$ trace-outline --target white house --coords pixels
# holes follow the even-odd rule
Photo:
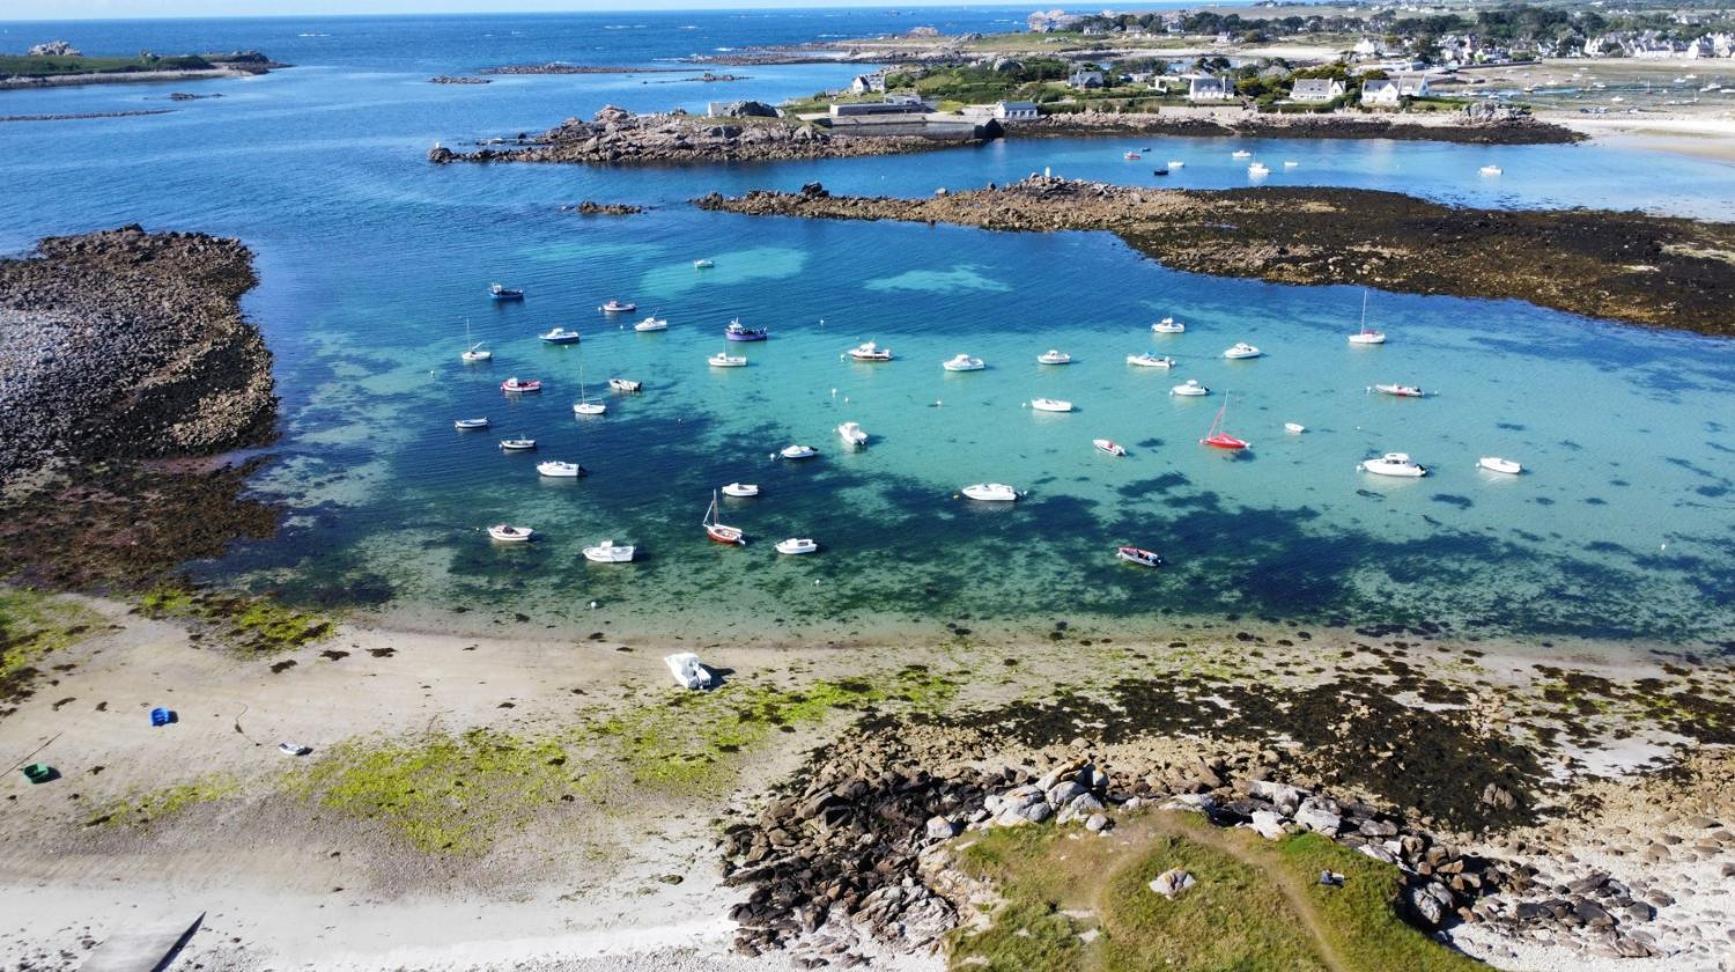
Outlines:
[[[1403,97],[1428,97],[1431,93],[1427,77],[1423,75],[1398,76],[1395,80],[1370,80],[1363,85],[1361,104],[1380,107],[1397,107]]]
[[[1081,70],[1072,74],[1068,79],[1068,86],[1077,89],[1083,89],[1100,88],[1104,86],[1104,74],[1099,71],[1087,71]]]
[[[1371,37],[1362,37],[1356,44],[1353,49],[1354,54],[1361,57],[1375,57],[1383,54],[1383,45]]]
[[[1235,96],[1234,90],[1225,78],[1200,77],[1192,79],[1187,96],[1188,100],[1194,102],[1224,102],[1233,100]]]
[[[856,76],[852,81],[850,87],[851,92],[857,95],[861,95],[873,93],[883,93],[885,89],[885,78],[883,74]]]
[[[1326,103],[1343,96],[1347,90],[1344,82],[1334,79],[1324,79],[1311,78],[1298,80],[1294,83],[1289,99],[1298,103]]]
[[[1003,101],[991,104],[970,105],[963,108],[961,113],[970,118],[984,120],[992,119],[1004,122],[1036,120],[1039,116],[1039,110],[1033,102],[1024,101],[1010,102]]]

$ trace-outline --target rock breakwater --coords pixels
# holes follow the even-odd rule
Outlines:
[[[1296,284],[1358,283],[1403,292],[1521,300],[1562,311],[1650,326],[1679,328],[1720,335],[1735,334],[1726,296],[1735,286],[1735,225],[1628,212],[1496,210],[1455,207],[1390,192],[1354,189],[1265,187],[1225,190],[1157,190],[1033,175],[1011,185],[917,199],[833,196],[817,183],[793,193],[757,191],[736,198],[714,193],[694,201],[702,209],[748,214],[944,223],[1011,231],[1107,230],[1137,249],[1175,269]]]

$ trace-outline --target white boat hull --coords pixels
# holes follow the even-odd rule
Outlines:
[[[612,541],[606,540],[597,545],[583,548],[583,555],[589,561],[599,563],[621,563],[633,561],[636,553],[636,547],[632,545],[616,545]]]
[[[779,554],[794,555],[810,554],[819,550],[816,542],[810,539],[802,538],[790,538],[775,544],[775,549]]]
[[[1065,413],[1073,411],[1074,407],[1072,403],[1068,401],[1041,399],[1037,399],[1030,402],[1030,407],[1036,411],[1054,413]]]
[[[1522,466],[1518,462],[1497,457],[1481,457],[1478,462],[1478,468],[1490,472],[1506,475],[1518,475],[1522,473]]]
[[[750,498],[759,496],[760,489],[757,485],[749,484],[732,483],[720,488],[723,495],[735,498]]]
[[[967,498],[982,502],[1014,502],[1020,497],[1017,491],[1011,487],[1003,484],[975,484],[963,488],[960,493]]]

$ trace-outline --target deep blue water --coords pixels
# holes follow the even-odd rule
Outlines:
[[[165,116],[0,125],[0,251],[24,250],[36,237],[131,222],[239,236],[258,252],[262,284],[247,302],[277,353],[285,432],[256,487],[291,510],[282,536],[196,568],[201,574],[326,603],[362,603],[419,622],[477,626],[518,611],[547,624],[712,632],[853,631],[911,622],[1104,616],[1133,622],[1236,613],[1294,618],[1437,619],[1484,631],[1630,638],[1729,637],[1735,616],[1735,442],[1728,425],[1735,361],[1728,342],[1592,322],[1516,303],[1371,294],[1371,316],[1393,336],[1381,349],[1348,348],[1363,296],[1349,288],[1297,288],[1172,272],[1100,234],[1009,235],[946,227],[757,220],[692,210],[690,197],[821,180],[836,191],[914,194],[1014,179],[1035,170],[1151,184],[1150,167],[1121,160],[1129,146],[1185,162],[1173,185],[1245,185],[1244,146],[1272,165],[1271,183],[1370,186],[1495,206],[1589,205],[1735,218],[1735,167],[1599,146],[1471,147],[1421,143],[1189,140],[1021,141],[912,157],[690,168],[430,167],[427,146],[544,127],[611,103],[642,111],[746,97],[775,101],[843,83],[859,66],[732,68],[750,81],[705,85],[675,74],[503,78],[485,87],[430,86],[428,75],[542,60],[649,65],[716,48],[935,27],[1002,30],[1025,9],[193,21],[0,26],[0,48],[59,36],[90,52],[256,47],[298,66],[260,78],[174,86],[225,97],[171,105],[167,88],[127,86],[0,94],[0,115],[177,108]],[[725,511],[754,541],[743,551],[708,546],[696,528],[713,486],[758,481],[766,496]],[[495,440],[521,431],[594,471],[580,483],[538,482],[531,457],[501,456]],[[741,371],[708,370],[723,324],[736,315],[776,331]],[[580,390],[618,373],[646,381],[647,391],[580,422],[568,409]],[[1358,459],[1398,448],[1436,470],[1402,484],[1357,474]],[[668,333],[638,336],[593,309],[616,295],[673,321]],[[1230,426],[1255,446],[1236,460],[1196,446],[1227,391]],[[952,497],[960,485],[1004,480],[1030,492],[1014,509],[980,509]],[[578,549],[605,537],[641,544],[644,561],[628,567],[587,566]],[[493,549],[478,528],[502,520],[532,524],[547,536],[527,549]],[[651,205],[637,218],[585,220],[557,207],[584,198]],[[1115,565],[1112,547],[1129,542],[1162,549],[1173,566],[1155,574]],[[839,352],[869,338],[895,348],[890,365],[849,365]],[[542,397],[508,403],[496,386],[512,373],[549,381]],[[498,354],[490,367],[461,366],[465,320]],[[1531,470],[1514,481],[1475,471],[1480,454],[1511,455]],[[1364,391],[1379,381],[1417,382],[1438,396],[1395,402]],[[1178,358],[1174,375],[1128,369],[1124,356],[1147,349]],[[875,436],[867,451],[844,454],[832,428],[849,418]],[[798,533],[825,545],[814,558],[778,558],[771,542]],[[492,307],[481,291],[493,279],[527,287],[524,305]],[[792,440],[818,445],[823,456],[799,467],[766,458]],[[558,323],[584,332],[581,346],[547,349],[533,335]],[[952,376],[938,364],[960,350],[988,359],[988,371]],[[1035,415],[1022,405],[1039,394],[1078,402],[1073,415]],[[1260,344],[1267,358],[1231,364],[1217,354],[1238,339]],[[1192,376],[1215,389],[1207,400],[1174,400],[1167,388]],[[1158,340],[1147,326],[1168,313],[1188,321],[1188,334]],[[1033,357],[1050,346],[1073,352],[1074,366],[1042,370]],[[493,432],[459,436],[451,419],[488,414]],[[1133,449],[1118,461],[1090,449],[1105,434]],[[1475,172],[1490,159],[1506,169],[1496,181]]]

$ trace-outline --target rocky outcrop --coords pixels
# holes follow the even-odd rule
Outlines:
[[[181,233],[151,234],[133,225],[118,230],[43,240],[34,255],[0,262],[0,482],[50,465],[211,454],[269,440],[277,414],[268,352],[258,329],[241,315],[239,299],[255,283],[249,251],[236,240]]]
[[[1351,189],[1267,187],[1211,191],[1150,189],[1033,175],[1013,185],[915,199],[832,196],[815,186],[798,193],[754,192],[730,199],[714,193],[694,201],[700,208],[746,214],[949,223],[1013,231],[1108,230],[1155,259],[1179,269],[1297,284],[1359,283],[1405,292],[1519,300],[1574,313],[1631,323],[1735,335],[1726,295],[1735,290],[1735,225],[1628,212],[1496,210],[1456,207],[1389,192]]]
[[[445,164],[461,161],[620,164],[709,161],[764,161],[894,154],[962,144],[970,140],[931,138],[918,135],[861,135],[836,133],[817,125],[782,118],[746,117],[723,120],[697,118],[681,113],[638,115],[612,105],[599,111],[590,121],[573,118],[538,136],[517,138],[506,147],[484,146],[467,154],[436,146],[428,155],[430,163]]]
[[[586,200],[579,203],[562,205],[560,211],[586,215],[598,215],[619,216],[634,215],[643,212],[643,207],[631,204],[615,203],[606,203]]]
[[[1536,120],[1524,111],[1490,111],[1491,106],[1473,105],[1463,113],[1435,116],[1336,114],[1323,115],[1208,112],[1119,113],[1095,112],[1050,115],[1034,121],[1018,123],[1012,131],[1022,137],[1152,136],[1213,137],[1274,137],[1278,138],[1423,140],[1470,144],[1560,144],[1581,141],[1586,137],[1566,127]]]
[[[430,78],[429,83],[440,85],[484,85],[492,83],[492,79],[470,76],[439,75]]]

